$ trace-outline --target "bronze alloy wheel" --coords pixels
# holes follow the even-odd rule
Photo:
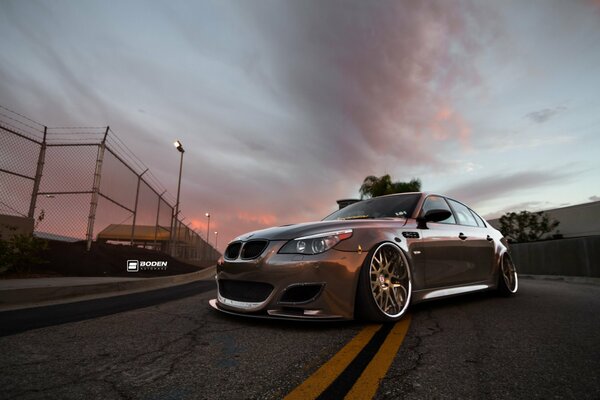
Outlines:
[[[516,268],[509,255],[505,255],[502,259],[500,271],[500,277],[499,288],[500,292],[506,295],[510,295],[516,293],[518,289],[518,277],[517,273]]]
[[[391,243],[383,243],[378,246],[367,259],[368,263],[364,268],[368,275],[368,287],[364,279],[359,290],[364,293],[359,293],[359,297],[364,298],[365,290],[369,292],[366,296],[369,301],[360,301],[361,311],[370,319],[381,321],[394,321],[400,319],[405,312],[409,305],[412,291],[412,285],[410,271],[405,255],[397,246]],[[367,275],[363,273],[363,278]]]

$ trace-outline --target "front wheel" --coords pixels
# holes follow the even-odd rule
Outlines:
[[[498,285],[498,290],[500,294],[505,296],[509,296],[516,293],[518,289],[518,276],[515,265],[509,255],[505,254],[502,258],[500,268],[499,280]]]
[[[400,248],[391,243],[382,243],[374,248],[369,254],[360,272],[357,296],[357,310],[358,315],[370,320],[380,322],[391,322],[399,320],[405,313],[410,302],[412,291],[411,273],[406,257]]]

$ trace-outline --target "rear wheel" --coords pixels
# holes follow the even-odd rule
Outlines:
[[[505,254],[502,258],[499,277],[498,288],[499,293],[505,296],[509,296],[516,293],[518,289],[518,276],[515,265],[509,255]]]
[[[378,322],[390,322],[399,320],[405,313],[409,305],[412,292],[412,286],[410,270],[407,259],[401,249],[393,243],[382,243],[374,248],[366,259],[360,273],[357,297],[357,312],[361,317]]]

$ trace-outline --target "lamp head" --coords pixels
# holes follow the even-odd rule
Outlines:
[[[178,140],[177,139],[174,143],[174,145],[179,152],[184,153],[184,150],[182,145],[180,141]]]

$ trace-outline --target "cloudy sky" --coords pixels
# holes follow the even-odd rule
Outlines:
[[[0,1],[0,104],[50,126],[110,126],[173,195],[176,190],[179,157],[171,142],[179,138],[186,148],[181,200],[182,212],[200,232],[206,231],[204,212],[212,212],[211,231],[218,230],[222,245],[241,233],[266,226],[319,219],[336,209],[335,199],[356,197],[364,176],[389,174],[396,180],[422,179],[424,190],[451,194],[490,218],[507,210],[542,209],[600,199],[600,1],[569,1],[279,1],[15,1]]]

